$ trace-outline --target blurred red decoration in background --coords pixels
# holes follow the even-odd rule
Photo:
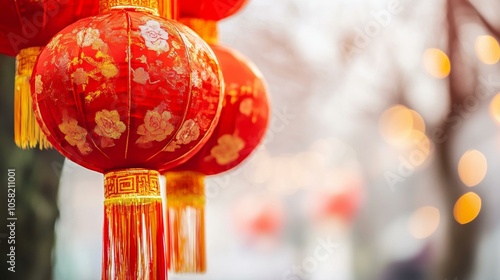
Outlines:
[[[258,196],[248,196],[244,197],[234,204],[233,217],[236,228],[245,239],[250,242],[269,241],[265,239],[271,240],[278,238],[282,232],[285,222],[286,213],[282,202],[275,198]]]
[[[40,0],[36,1],[32,0],[0,0],[0,28],[3,32],[0,35],[0,53],[11,56],[15,56],[21,49],[38,46],[45,46],[50,39],[57,33],[67,26],[82,18],[98,14],[98,0]]]
[[[32,85],[33,106],[40,125],[54,148],[76,163],[93,170],[105,173],[105,194],[102,279],[167,279],[161,196],[159,189],[158,170],[174,167],[199,150],[215,127],[221,108],[223,84],[220,68],[212,51],[204,41],[188,28],[178,22],[166,20],[148,13],[157,13],[157,1],[143,0],[141,4],[156,5],[149,7],[136,6],[136,11],[131,11],[136,0],[111,0],[100,2],[104,9],[115,8],[106,13],[79,21],[64,29],[51,40],[41,53],[33,72]],[[125,4],[128,10],[119,9]]]
[[[317,202],[319,207],[317,214],[318,214],[317,218],[322,219],[326,219],[330,217],[337,217],[341,219],[346,222],[349,222],[353,220],[356,214],[360,204],[360,189],[354,188],[352,189],[346,189],[339,193],[323,193],[322,195],[318,195],[318,200]]]
[[[331,190],[327,189],[319,190],[314,192],[311,199],[308,201],[311,214],[316,222],[320,222],[335,218],[339,219],[345,223],[348,224],[353,221],[362,203],[363,197],[363,183],[359,175],[352,174],[352,172],[346,170],[345,175],[339,188]]]
[[[244,7],[247,4],[248,0],[178,0],[178,7],[180,18],[197,18],[207,20],[212,20],[217,21],[228,17],[234,14]]]

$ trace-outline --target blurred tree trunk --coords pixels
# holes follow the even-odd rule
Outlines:
[[[452,69],[448,81],[448,85],[450,100],[450,112],[442,124],[442,135],[446,135],[449,140],[442,143],[437,143],[437,152],[444,180],[443,185],[443,189],[444,197],[451,213],[449,217],[451,220],[448,230],[447,250],[443,260],[440,266],[439,279],[470,279],[476,259],[477,249],[479,242],[481,221],[480,216],[476,219],[468,224],[462,225],[455,221],[453,214],[453,209],[456,202],[464,193],[463,185],[458,176],[456,169],[457,164],[453,160],[451,154],[452,144],[455,129],[451,120],[465,118],[461,114],[460,110],[456,111],[451,109],[457,106],[464,106],[465,99],[475,92],[461,86],[460,80],[464,78],[460,76],[463,72],[452,70],[465,67],[470,67],[477,75],[477,66],[467,64],[460,46],[459,29],[462,23],[457,17],[465,12],[479,17],[482,25],[488,30],[493,31],[491,27],[474,8],[468,0],[447,0],[446,11],[446,18],[448,26],[448,48],[447,52],[451,61]],[[477,88],[479,83],[476,78],[474,88]]]
[[[52,279],[54,235],[54,225],[58,216],[57,201],[58,182],[64,158],[55,150],[21,150],[15,146],[13,138],[13,90],[15,59],[0,55],[0,131],[1,135],[0,150],[0,167],[2,190],[0,194],[0,225],[0,256],[1,266],[0,279],[41,280]],[[7,270],[6,256],[9,245],[6,238],[8,232],[7,223],[7,169],[16,170],[16,236],[16,257],[15,274]]]

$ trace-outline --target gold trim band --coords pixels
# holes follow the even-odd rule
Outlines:
[[[104,176],[104,186],[105,200],[118,199],[124,200],[123,199],[143,197],[160,197],[159,174],[157,171],[145,169],[126,169],[124,170],[108,172]]]
[[[131,10],[140,11],[153,14],[159,16],[158,5],[159,0],[99,0],[99,9],[100,13],[104,13],[113,10],[118,9]],[[160,0],[163,1],[168,1],[166,0]]]

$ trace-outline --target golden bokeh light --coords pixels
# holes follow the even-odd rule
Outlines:
[[[446,78],[450,74],[451,68],[451,64],[450,60],[446,54],[442,50],[435,48],[429,48],[424,52],[423,61],[423,65],[426,71],[431,75],[437,78],[442,79]]]
[[[490,103],[489,108],[489,113],[493,120],[497,122],[497,124],[500,124],[500,93],[497,93],[493,98]]]
[[[418,209],[413,213],[408,222],[408,229],[410,233],[414,238],[419,239],[424,239],[430,237],[434,233],[435,233],[440,223],[440,212],[437,208],[430,206],[426,206]]]
[[[431,150],[432,146],[431,142],[428,136],[421,132],[416,130],[413,130],[408,137],[405,142],[399,143],[402,144],[397,147],[402,150],[402,153],[405,159],[414,167],[418,167],[424,164],[427,160],[431,154]]]
[[[403,140],[409,136],[412,131],[413,127],[413,115],[411,111],[406,107],[402,105],[396,105],[383,112],[379,121],[380,132],[386,141],[391,144],[394,144]]]
[[[475,43],[475,49],[476,55],[480,61],[487,65],[495,64],[499,61],[500,57],[500,46],[497,40],[493,37],[489,35],[482,36],[477,36]]]
[[[426,125],[423,119],[419,113],[402,105],[396,105],[383,112],[379,120],[379,127],[381,135],[386,142],[392,145],[403,149],[412,148],[416,143],[421,141],[428,142],[428,138],[425,134]]]
[[[487,172],[487,162],[486,158],[480,151],[474,150],[470,150],[464,153],[459,162],[458,166],[458,170],[459,176],[463,183],[467,186],[472,187],[478,185],[484,178]]]
[[[413,129],[423,133],[425,133],[426,127],[425,123],[421,115],[417,112],[413,110],[410,110],[412,114],[413,122]]]
[[[457,222],[461,224],[465,224],[469,223],[475,219],[479,214],[481,209],[482,203],[481,199],[476,193],[470,192],[460,197],[457,201],[454,207],[454,217]]]

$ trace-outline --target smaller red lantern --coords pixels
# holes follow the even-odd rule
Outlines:
[[[178,7],[180,18],[198,18],[200,19],[217,21],[228,17],[234,14],[243,8],[247,4],[248,0],[182,0],[178,2]]]
[[[170,269],[176,272],[190,272],[199,273],[206,271],[206,263],[204,225],[204,176],[220,174],[237,166],[250,155],[260,142],[266,132],[269,116],[269,108],[266,84],[261,74],[249,60],[235,51],[223,46],[212,44],[211,46],[220,64],[226,88],[220,119],[212,135],[200,151],[183,164],[166,173],[167,183],[167,212],[169,223]],[[215,22],[205,25],[202,20],[188,20],[183,22],[196,31],[207,41],[215,43],[217,34]],[[187,226],[195,230],[194,234],[182,229]]]

